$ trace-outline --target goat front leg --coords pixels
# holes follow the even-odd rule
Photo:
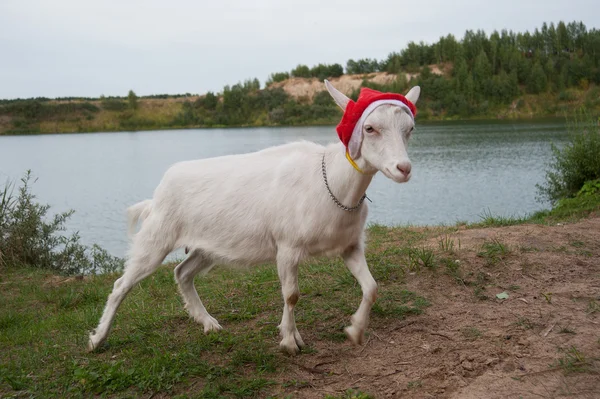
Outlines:
[[[369,321],[369,316],[371,308],[377,297],[377,285],[369,270],[364,253],[364,249],[362,245],[357,245],[349,248],[342,254],[346,265],[361,286],[363,297],[358,309],[351,318],[351,325],[345,328],[345,332],[354,345],[358,345],[362,344],[365,330]]]
[[[277,255],[277,267],[282,289],[282,294],[284,302],[283,315],[279,327],[282,338],[280,345],[281,350],[291,355],[296,355],[304,345],[304,343],[297,329],[294,314],[294,308],[299,298],[298,275],[298,266],[301,256],[301,252],[292,249],[284,248],[279,248]]]

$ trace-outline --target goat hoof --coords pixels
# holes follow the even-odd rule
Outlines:
[[[287,337],[289,338],[284,338],[280,343],[280,350],[285,353],[291,356],[293,356],[297,355],[300,351],[300,349],[296,342],[295,338],[292,336]]]
[[[218,331],[222,330],[222,328],[216,319],[211,316],[209,316],[209,318],[203,323],[204,327],[204,333],[208,333],[212,331]]]
[[[350,340],[354,345],[362,345],[364,336],[363,331],[359,331],[356,327],[352,326],[350,326],[343,329]]]
[[[297,345],[301,350],[305,346],[305,344],[297,330],[295,330],[294,333],[294,338]]]
[[[92,352],[96,350],[103,342],[102,340],[95,339],[93,335],[90,335],[88,342],[87,349],[88,352]]]

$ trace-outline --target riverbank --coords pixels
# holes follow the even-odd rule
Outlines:
[[[62,277],[37,269],[4,268],[0,273],[0,347],[0,396],[74,396],[104,394],[113,397],[148,396],[211,397],[326,397],[334,398],[403,396],[416,397],[498,398],[535,395],[556,396],[566,391],[580,398],[592,398],[600,389],[600,350],[598,328],[600,321],[600,199],[595,195],[570,200],[552,211],[540,213],[526,220],[486,217],[479,224],[424,228],[391,228],[373,225],[368,231],[367,260],[380,289],[364,346],[356,348],[347,342],[342,331],[361,299],[360,288],[340,260],[317,259],[300,267],[301,298],[296,309],[297,325],[308,346],[296,359],[279,354],[277,325],[281,314],[280,288],[275,266],[266,265],[247,272],[218,269],[195,283],[208,309],[223,325],[224,331],[207,335],[185,313],[172,276],[173,265],[166,265],[132,291],[117,314],[115,325],[106,345],[97,354],[85,352],[88,331],[95,326],[116,276]]]
[[[275,83],[267,89],[242,93],[231,110],[222,96],[178,96],[170,98],[137,98],[134,106],[130,106],[124,98],[53,100],[40,99],[0,101],[0,135],[129,131],[192,128],[336,125],[339,121],[341,113],[326,93],[322,84],[314,79],[293,78],[281,83]],[[471,120],[529,120],[539,118],[557,117],[564,118],[570,116],[583,107],[590,114],[600,114],[600,88],[592,85],[586,89],[568,89],[558,93],[524,94],[505,105],[491,104],[487,101],[471,106],[466,114],[450,114],[439,107],[435,101],[428,101],[426,95],[419,105],[419,121]],[[349,96],[364,82],[383,82],[378,74],[365,75],[345,75],[337,81],[349,90]]]

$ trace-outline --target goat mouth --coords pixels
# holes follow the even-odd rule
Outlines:
[[[392,180],[397,183],[405,183],[409,181],[412,175],[410,172],[407,176],[402,174],[403,175],[398,175],[393,173],[388,169],[390,168],[386,168],[382,170],[382,171],[385,176],[391,180]]]

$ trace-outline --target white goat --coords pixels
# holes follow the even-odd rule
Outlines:
[[[190,249],[188,257],[175,268],[174,274],[189,313],[195,321],[202,324],[205,332],[222,329],[219,323],[204,308],[193,283],[195,275],[206,273],[217,264],[253,265],[276,260],[284,302],[283,316],[279,327],[282,338],[280,348],[290,354],[296,354],[304,343],[296,327],[293,310],[299,298],[298,266],[306,257],[320,255],[342,255],[347,266],[362,287],[362,301],[345,332],[354,345],[362,342],[371,307],[376,298],[377,285],[368,268],[364,253],[364,228],[368,211],[367,205],[359,203],[377,170],[399,184],[410,179],[410,162],[406,151],[407,143],[414,125],[414,118],[406,108],[388,103],[376,107],[362,122],[364,137],[355,161],[363,173],[359,173],[345,157],[345,146],[341,143],[323,146],[308,142],[300,142],[269,148],[258,152],[177,163],[166,172],[152,198],[128,208],[130,228],[142,220],[140,231],[133,235],[131,249],[124,273],[115,283],[97,328],[89,337],[89,349],[94,350],[106,340],[117,309],[131,288],[158,268],[168,253],[177,248],[186,247]],[[350,100],[326,81],[327,90],[343,111]],[[421,90],[417,85],[405,97],[414,104],[418,99]],[[338,203],[352,207],[359,204],[355,212],[345,210]]]

